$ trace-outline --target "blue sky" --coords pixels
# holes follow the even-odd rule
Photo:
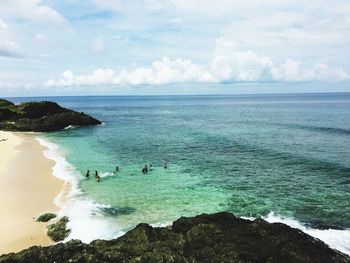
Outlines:
[[[227,0],[204,1],[196,0],[55,0],[0,0],[0,95],[6,96],[33,95],[136,94],[242,93],[285,92],[350,91],[350,2],[346,0],[293,1],[261,0],[247,0],[243,1]]]

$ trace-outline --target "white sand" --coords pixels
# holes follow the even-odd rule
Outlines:
[[[46,223],[41,223],[35,222],[35,218],[46,212],[57,212],[58,208],[54,203],[54,199],[59,193],[63,187],[64,182],[58,179],[52,175],[52,169],[54,162],[46,158],[43,153],[44,147],[39,144],[32,134],[5,132],[0,131],[0,237],[0,254],[19,251],[34,245],[49,245],[53,243],[46,235]],[[9,139],[5,141],[1,141],[1,139]]]

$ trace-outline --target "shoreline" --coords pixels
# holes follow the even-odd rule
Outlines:
[[[33,134],[9,132],[0,131],[0,154],[2,157],[0,161],[0,207],[1,211],[0,218],[0,234],[1,238],[0,249],[0,255],[12,252],[17,252],[34,245],[38,245],[45,246],[54,244],[46,234],[46,229],[47,223],[43,223],[35,222],[36,218],[42,214],[48,212],[58,213],[59,207],[55,204],[55,200],[64,190],[65,182],[59,179],[53,175],[53,169],[55,162],[45,157],[44,152],[46,148],[40,144]]]

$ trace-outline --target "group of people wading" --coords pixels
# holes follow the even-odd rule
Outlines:
[[[151,163],[149,166],[149,168],[147,164],[145,164],[145,165],[142,169],[142,173],[145,174],[149,173],[148,172],[153,170],[153,167]],[[99,176],[98,171],[95,171],[95,178],[97,182],[100,182],[101,181],[101,177]],[[85,176],[87,177],[85,178],[89,178],[90,176],[90,170],[87,170],[87,172]],[[166,161],[163,166],[164,169],[167,169],[168,168],[168,164]],[[113,173],[119,172],[119,166],[116,166],[115,172]]]
[[[100,178],[101,179],[99,175],[98,176],[98,171],[95,171],[95,177],[97,182],[100,182]],[[89,178],[90,174],[90,170],[87,170],[86,177],[87,178]]]
[[[146,163],[145,165],[142,169],[142,173],[144,174],[148,173],[148,172],[153,170],[153,167],[151,163],[148,169],[148,167]],[[163,166],[165,170],[166,169],[168,168],[168,165],[166,161]]]

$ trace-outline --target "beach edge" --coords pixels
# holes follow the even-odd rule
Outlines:
[[[0,131],[0,137],[1,141],[0,154],[2,156],[0,164],[0,178],[2,182],[0,186],[0,208],[2,212],[0,216],[0,233],[2,240],[0,247],[0,255],[12,252],[17,252],[35,245],[46,246],[54,244],[46,234],[46,229],[47,223],[40,223],[35,221],[37,217],[44,213],[49,212],[58,213],[60,208],[55,204],[55,200],[61,193],[64,190],[65,182],[53,175],[53,169],[55,162],[45,156],[44,151],[47,150],[36,138],[37,134],[20,132]]]

